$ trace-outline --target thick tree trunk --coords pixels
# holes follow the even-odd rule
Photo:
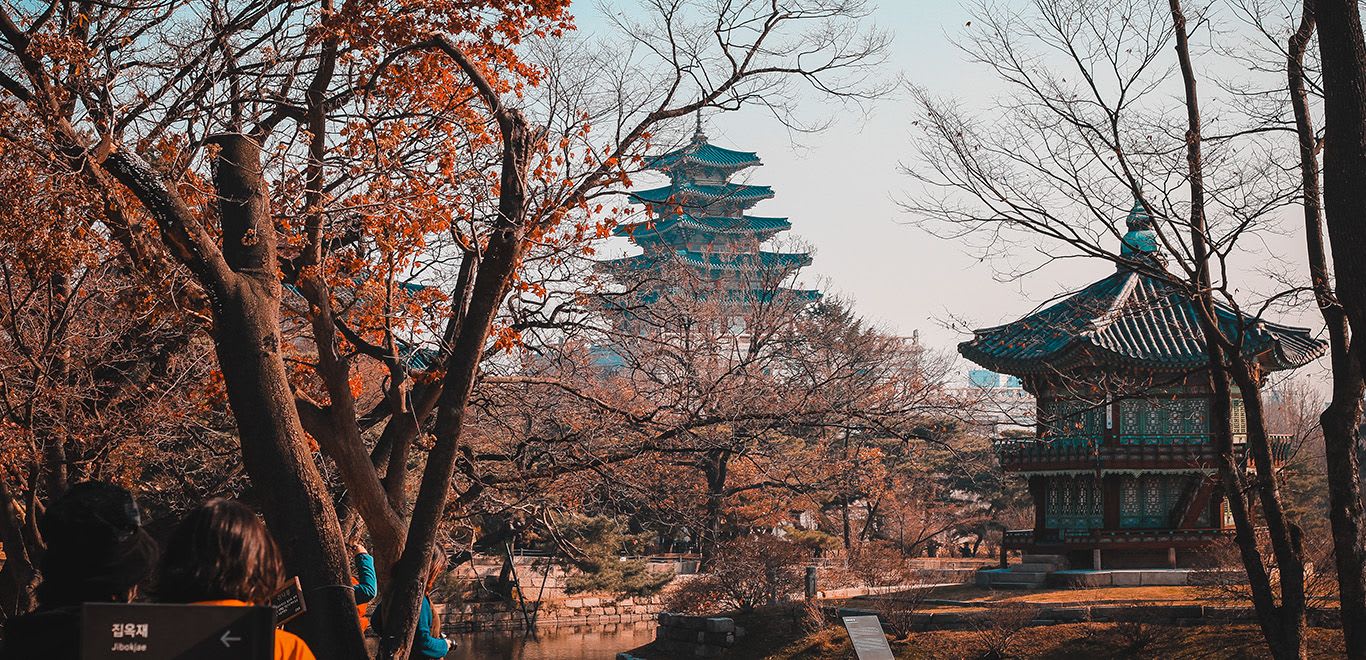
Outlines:
[[[330,495],[314,464],[298,419],[280,352],[280,338],[277,325],[278,295],[269,293],[270,286],[251,278],[242,278],[223,300],[216,318],[215,347],[224,377],[228,398],[237,420],[244,465],[258,493],[267,525],[283,551],[287,568],[302,581],[309,613],[299,619],[297,630],[319,658],[364,658],[365,654],[350,583],[349,561]]]
[[[1318,22],[1324,100],[1325,136],[1323,179],[1323,206],[1337,280],[1337,295],[1349,318],[1354,336],[1366,336],[1366,220],[1366,186],[1361,185],[1361,178],[1366,169],[1366,42],[1357,0],[1317,0],[1314,7]]]
[[[1366,659],[1366,547],[1363,543],[1363,504],[1359,487],[1360,470],[1358,453],[1363,385],[1361,362],[1353,353],[1351,327],[1335,292],[1326,256],[1321,213],[1322,197],[1319,182],[1318,146],[1304,77],[1303,58],[1315,28],[1316,18],[1314,0],[1305,0],[1300,26],[1288,41],[1287,74],[1299,145],[1306,243],[1311,283],[1328,332],[1333,380],[1332,399],[1319,418],[1324,438],[1329,494],[1329,517],[1333,536],[1335,566],[1337,570],[1341,619],[1347,656],[1356,660]]]
[[[350,581],[349,555],[345,549],[333,504],[306,442],[283,360],[279,320],[280,285],[276,269],[272,219],[260,166],[260,147],[242,134],[217,137],[220,148],[214,173],[224,237],[223,256],[236,275],[215,289],[215,346],[230,403],[237,421],[245,467],[259,493],[267,524],[282,549],[288,569],[301,578],[309,611],[295,627],[319,658],[366,658]]]

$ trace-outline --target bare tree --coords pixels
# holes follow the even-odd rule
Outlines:
[[[1021,236],[1044,239],[1038,253],[1046,259],[1081,257],[1109,260],[1165,283],[1193,303],[1210,366],[1202,374],[1212,392],[1211,430],[1219,458],[1219,473],[1235,523],[1236,537],[1263,632],[1275,657],[1303,657],[1305,623],[1304,562],[1300,528],[1285,516],[1259,394],[1266,377],[1250,349],[1253,327],[1267,310],[1295,294],[1295,290],[1276,292],[1249,309],[1238,299],[1229,260],[1245,239],[1270,226],[1273,211],[1287,204],[1297,189],[1269,160],[1249,156],[1268,138],[1258,132],[1205,137],[1190,37],[1208,18],[1202,13],[1189,23],[1181,3],[1131,2],[1100,8],[1073,2],[1044,0],[1021,14],[980,7],[965,53],[990,66],[1018,92],[993,127],[918,90],[924,167],[909,169],[925,190],[905,203],[908,211],[994,248]],[[1126,244],[1111,221],[1131,200],[1151,218],[1156,248],[1166,253],[1175,269],[1114,249]],[[1232,441],[1231,400],[1238,396],[1247,413],[1247,451],[1256,475],[1245,474]],[[1259,502],[1278,572],[1275,582],[1267,572],[1255,538],[1250,497]],[[1179,84],[1184,102],[1179,120],[1164,107],[1163,90]],[[1176,60],[1163,60],[1165,49],[1175,46]]]

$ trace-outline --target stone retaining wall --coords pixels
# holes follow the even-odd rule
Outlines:
[[[554,602],[543,602],[537,611],[534,603],[528,603],[526,614],[514,603],[499,602],[467,603],[457,606],[433,605],[437,616],[441,618],[443,632],[474,632],[496,630],[525,630],[527,618],[532,618],[539,626],[557,626],[596,623],[626,623],[653,620],[664,607],[659,597],[614,599],[590,596],[564,598]]]

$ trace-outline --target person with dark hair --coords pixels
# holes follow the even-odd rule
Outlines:
[[[275,541],[252,510],[239,502],[220,498],[211,500],[189,513],[175,530],[166,545],[155,588],[157,599],[163,602],[226,606],[268,605],[270,598],[283,586],[285,579],[282,559]],[[314,656],[304,641],[292,633],[276,629],[274,660],[314,660]]]
[[[39,529],[48,546],[40,564],[42,581],[37,590],[38,608],[34,613],[7,619],[0,660],[76,660],[80,653],[80,605],[85,602],[126,603],[133,599],[140,584],[149,577],[156,563],[157,545],[143,528],[139,508],[129,491],[113,484],[91,481],[75,485],[50,505],[39,521]]]

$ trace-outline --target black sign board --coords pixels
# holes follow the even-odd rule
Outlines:
[[[877,615],[865,615],[863,616],[843,616],[842,620],[849,634],[854,649],[859,660],[893,660],[893,655]]]
[[[298,577],[297,576],[288,581],[285,587],[272,596],[270,604],[275,613],[276,626],[282,626],[289,621],[305,613],[307,609]]]
[[[81,660],[272,660],[274,644],[274,611],[268,607],[246,607],[152,604],[108,604],[88,603],[82,606],[81,640]]]

